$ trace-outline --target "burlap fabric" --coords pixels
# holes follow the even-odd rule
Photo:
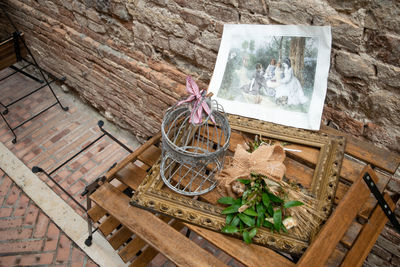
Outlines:
[[[251,173],[263,175],[274,181],[280,182],[285,174],[286,168],[283,162],[285,158],[285,151],[281,145],[273,145],[271,146],[266,144],[262,145],[252,153],[247,152],[243,146],[238,144],[233,159],[228,167],[224,169],[217,175],[216,179],[220,181],[220,185],[226,188],[228,194],[231,195],[230,185],[238,179],[249,179]]]

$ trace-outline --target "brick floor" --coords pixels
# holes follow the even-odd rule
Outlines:
[[[88,266],[95,265],[69,238],[56,227],[43,212],[39,210],[25,194],[1,171],[0,190],[0,266]],[[98,114],[87,108],[83,108],[71,94],[66,94],[56,91],[64,105],[69,106],[69,111],[65,112],[57,105],[16,130],[17,144],[12,144],[13,135],[0,118],[0,141],[5,145],[28,167],[39,166],[48,172],[52,171],[61,163],[102,134],[97,126]],[[63,167],[54,172],[53,176],[56,181],[84,206],[86,206],[85,198],[79,196],[86,185],[104,173],[115,162],[126,156],[127,152],[109,138],[105,137]],[[9,108],[9,113],[5,117],[13,127],[55,102],[54,98],[46,87],[28,97]],[[22,75],[17,74],[10,78],[0,82],[0,101],[5,105],[38,87],[37,83]],[[242,266],[226,254],[216,249],[205,240],[192,233],[191,239],[230,266]],[[84,212],[43,174],[37,174],[44,181],[72,207],[83,217]],[[134,138],[129,138],[114,128],[115,136],[129,147],[134,148],[137,144]],[[149,266],[176,266],[159,253]],[[0,79],[9,73],[9,70],[2,70],[0,74]],[[105,129],[112,126],[106,122]]]
[[[8,129],[4,122],[0,122],[0,140],[20,159],[30,168],[37,165],[50,173],[63,162],[101,135],[97,123],[98,119],[89,112],[82,111],[68,95],[61,94],[61,102],[70,108],[68,112],[63,111],[58,104],[36,118],[15,130],[17,137],[17,144],[12,144],[13,135]],[[125,150],[106,136],[102,140],[91,147],[63,167],[53,173],[52,177],[60,184],[84,206],[86,205],[85,200],[80,195],[86,185],[102,174],[116,161],[128,154]],[[8,108],[10,112],[5,117],[13,128],[26,119],[31,117],[56,101],[49,90],[45,88]],[[4,105],[21,96],[27,91],[35,89],[39,84],[22,75],[18,74],[0,83],[0,100]],[[40,178],[54,188],[56,192],[73,206],[77,206],[43,174],[38,174]],[[122,141],[129,146],[137,142],[122,139]],[[0,77],[4,77],[9,70],[0,71]],[[25,90],[12,90],[12,88],[22,88]],[[83,214],[82,210],[76,209],[79,214]]]
[[[48,218],[1,170],[0,187],[0,266],[95,266],[95,264]],[[4,121],[0,119],[0,141],[4,144],[21,160],[30,168],[37,165],[49,172],[53,170],[61,163],[102,134],[97,125],[98,119],[90,109],[83,109],[72,96],[58,93],[63,104],[70,107],[68,112],[63,111],[58,105],[52,108],[15,130],[17,137],[17,144],[12,144],[13,135],[7,127]],[[86,206],[85,198],[79,196],[86,185],[102,174],[116,161],[126,156],[127,152],[106,136],[66,165],[53,173],[54,179],[59,183],[84,206]],[[9,107],[9,113],[5,116],[12,128],[56,101],[47,87]],[[38,87],[38,83],[17,73],[11,78],[0,82],[0,101],[6,105]],[[50,186],[80,214],[85,213],[43,174],[37,175]],[[118,138],[131,148],[137,144],[135,140],[122,139]],[[0,79],[9,73],[9,70],[2,70],[0,74]],[[104,128],[108,130],[107,123]]]
[[[19,266],[95,266],[97,265],[90,259],[38,208],[12,181],[4,172],[0,170],[0,267]]]

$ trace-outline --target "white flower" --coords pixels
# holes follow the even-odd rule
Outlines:
[[[298,225],[298,223],[296,219],[292,217],[288,217],[286,218],[282,221],[282,222],[286,229],[290,229]]]
[[[242,196],[245,190],[245,185],[241,183],[238,181],[234,181],[233,183],[232,181],[231,187],[233,192],[239,196],[239,197]]]

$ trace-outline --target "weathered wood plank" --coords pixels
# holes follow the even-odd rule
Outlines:
[[[91,221],[98,222],[105,214],[106,216],[106,211],[99,206],[97,205],[95,205],[87,212],[90,217],[93,220]]]
[[[158,253],[159,252],[150,246],[148,246],[129,266],[130,267],[144,267],[148,266],[149,263]]]
[[[127,262],[131,260],[146,244],[146,242],[142,239],[136,236],[123,248],[118,253],[121,258],[124,262]]]
[[[327,261],[334,250],[337,244],[342,237],[357,214],[363,203],[368,199],[370,192],[362,177],[366,171],[372,172],[372,169],[368,166],[366,166],[356,182],[352,186],[332,214],[315,239],[301,258],[299,262],[299,266],[323,266]]]
[[[286,171],[285,175],[289,180],[294,181],[298,183],[301,183],[304,188],[310,189],[311,187],[312,182],[314,173],[314,169],[311,168],[301,163],[290,158],[286,157],[284,161],[284,165],[286,166]]]
[[[363,226],[363,225],[355,221],[353,221],[344,235],[340,242],[347,248],[350,248],[356,239],[361,230]]]
[[[119,251],[119,254],[123,261],[126,262],[130,261],[147,243],[144,240],[137,236],[135,236],[124,248]],[[164,216],[160,216],[159,218],[166,223],[171,220],[171,218]]]
[[[241,240],[225,235],[217,233],[207,229],[189,224],[186,224],[187,227],[195,232],[226,253],[242,263],[248,266],[283,266],[287,267],[296,265],[289,260],[273,251],[265,247],[260,246],[252,244],[248,245],[244,244]]]
[[[92,220],[92,221],[97,222],[104,216],[105,216],[107,212],[104,209],[97,205],[93,205],[93,207],[87,212]],[[126,189],[127,187],[127,185],[123,184],[121,184],[116,188],[120,191],[122,191]]]
[[[123,168],[129,163],[132,162],[137,159],[138,155],[140,155],[151,146],[158,142],[160,140],[161,136],[161,131],[154,136],[130,154],[109,171],[108,171],[106,175],[107,181],[109,181],[113,178],[115,174]]]
[[[144,267],[148,265],[148,264],[159,252],[150,246],[146,247],[143,252],[136,258],[134,260],[131,264],[130,267],[133,266],[142,266]],[[176,221],[171,224],[171,225],[173,228],[179,231],[180,230],[184,227],[184,225]]]
[[[300,152],[290,151],[286,151],[287,156],[300,161],[308,163],[314,166],[317,164],[320,150],[315,148],[301,145],[297,145],[292,144],[294,145],[287,145],[283,147],[290,149],[299,150],[300,150]]]
[[[375,243],[383,228],[388,220],[380,206],[377,206],[374,210],[369,221],[365,225],[358,236],[356,241],[350,250],[346,255],[341,266],[351,267],[358,266],[362,266],[362,265]],[[390,208],[393,210],[396,204],[393,202],[388,194],[385,194],[384,197]],[[372,177],[373,174],[370,173]]]
[[[324,132],[340,136],[345,136],[347,140],[345,149],[346,153],[350,154],[356,158],[360,159],[380,168],[394,174],[400,164],[400,155],[394,152],[381,148],[379,148],[370,143],[359,140],[350,135],[336,130],[330,127],[321,124],[321,131]]]
[[[115,229],[120,225],[120,223],[116,218],[112,216],[108,216],[99,226],[99,230],[105,235],[103,236],[107,236]]]
[[[116,250],[126,242],[133,234],[127,227],[123,226],[118,230],[117,229],[116,233],[111,236],[108,240],[112,247]]]
[[[341,250],[337,248],[336,248],[332,254],[330,256],[326,263],[325,267],[335,267],[339,266],[346,254],[346,252]]]
[[[147,174],[146,170],[132,163],[130,163],[126,166],[115,175],[116,180],[117,179],[124,184],[134,190],[138,187]]]
[[[14,47],[14,42],[13,37],[10,38],[0,43],[0,70],[1,70],[10,66],[16,63],[18,61],[17,60]],[[27,51],[21,40],[19,38],[19,45],[20,49],[21,57],[26,57],[27,53]],[[23,38],[23,34],[21,34],[21,38]]]
[[[143,151],[144,152],[138,155],[138,159],[148,165],[151,166],[157,162],[161,154],[161,149],[153,145],[147,149]]]
[[[129,203],[129,197],[122,194],[110,184],[106,183],[90,196],[92,200],[105,209],[108,213],[112,214],[125,226],[132,230],[146,242],[150,245],[155,248],[176,264],[180,266],[227,266],[216,258],[199,247],[192,241],[183,236],[170,226],[166,224],[161,220],[148,212],[132,206]]]

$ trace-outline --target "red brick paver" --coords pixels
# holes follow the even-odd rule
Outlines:
[[[0,267],[19,266],[91,266],[95,263],[69,239],[12,181],[3,171],[0,171],[0,210],[7,210],[6,216],[0,215]]]
[[[13,135],[4,122],[0,120],[0,141],[10,149],[27,167],[39,166],[49,173],[92,141],[102,134],[97,125],[98,120],[90,112],[80,109],[72,99],[61,93],[60,99],[64,106],[69,106],[69,111],[65,112],[57,105],[15,130],[17,137],[17,144],[12,144]],[[53,173],[52,177],[84,206],[86,205],[85,198],[79,196],[85,186],[104,173],[114,163],[129,154],[125,150],[106,136],[66,165]],[[44,88],[14,105],[9,107],[9,112],[5,117],[13,128],[24,120],[34,115],[56,101],[48,88]],[[16,74],[10,78],[0,82],[0,101],[5,105],[35,89],[39,84],[20,74]],[[50,186],[82,216],[84,212],[72,201],[43,174],[37,175]],[[10,70],[2,70],[0,74],[0,78],[5,76]],[[0,214],[7,214],[8,209],[0,210]],[[8,201],[12,202],[16,200],[11,197]],[[125,144],[128,140],[122,140]]]

